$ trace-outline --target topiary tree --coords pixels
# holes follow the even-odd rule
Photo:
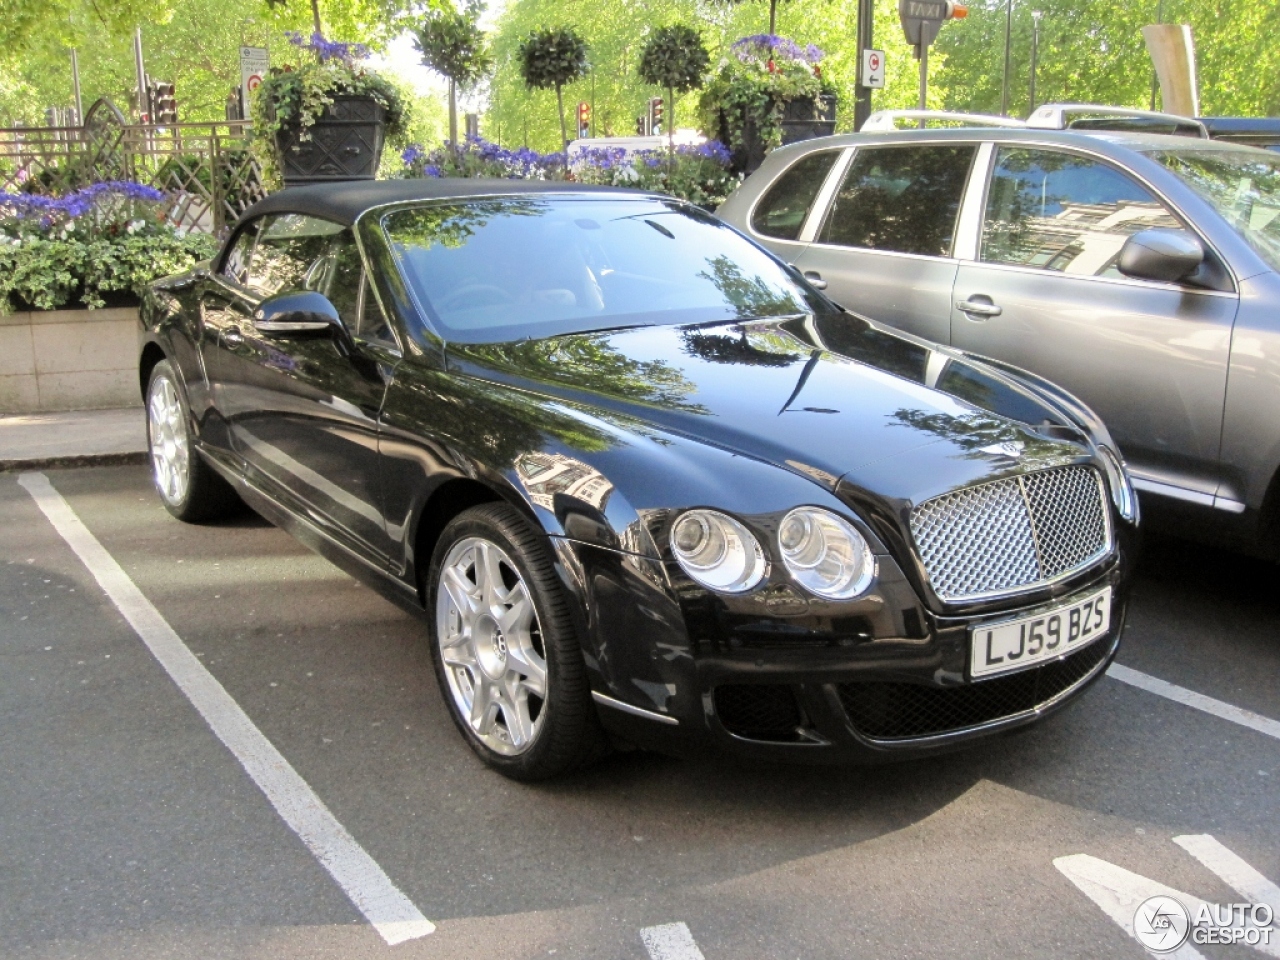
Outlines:
[[[457,88],[471,86],[480,80],[494,65],[486,46],[484,34],[478,24],[485,7],[482,0],[464,0],[460,9],[451,4],[430,8],[413,30],[415,46],[421,54],[424,65],[445,77],[449,84],[449,136],[452,147],[456,150],[458,143],[457,120]]]
[[[522,75],[528,87],[543,89],[554,88],[556,92],[563,149],[568,142],[562,93],[563,86],[585,75],[589,69],[587,44],[571,27],[537,29],[518,47]]]
[[[682,24],[655,29],[642,48],[638,71],[643,81],[664,88],[667,95],[669,153],[672,149],[675,126],[675,93],[685,93],[701,86],[710,63],[710,56],[698,32]]]

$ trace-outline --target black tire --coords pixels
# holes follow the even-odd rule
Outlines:
[[[230,485],[203,461],[195,448],[192,418],[181,380],[167,359],[156,363],[149,376],[145,407],[147,422],[148,449],[153,483],[166,509],[175,517],[185,522],[195,523],[214,520],[233,515],[243,509],[243,503]],[[164,409],[171,403],[177,404],[177,415],[156,422],[158,394]],[[173,483],[172,479],[174,469],[186,478],[180,483]]]
[[[431,652],[437,679],[451,716],[465,740],[488,766],[517,781],[537,781],[560,775],[593,761],[608,752],[608,743],[593,703],[580,642],[568,612],[566,597],[555,573],[553,558],[542,534],[536,532],[517,510],[506,504],[486,504],[461,512],[444,529],[432,557],[425,592],[431,630]],[[513,572],[505,566],[508,559],[530,596],[536,621],[527,630],[545,663],[544,699],[537,703],[537,728],[524,747],[512,756],[492,748],[473,727],[451,682],[474,686],[471,679],[480,667],[445,666],[441,640],[441,621],[457,605],[441,607],[441,580],[447,558],[458,549],[464,553],[480,540],[500,548],[505,575]],[[507,669],[507,648],[501,628],[495,627],[502,668]],[[498,707],[493,729],[501,733],[508,725],[503,707]],[[526,700],[529,715],[533,714],[536,695]],[[491,685],[501,686],[502,680],[490,680]],[[510,582],[508,597],[516,591]]]

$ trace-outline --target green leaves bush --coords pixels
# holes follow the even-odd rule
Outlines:
[[[218,247],[213,237],[203,234],[180,234],[173,230],[96,239],[49,237],[30,237],[22,240],[0,243],[0,315],[21,308],[52,310],[76,304],[91,308],[105,306],[110,297],[122,295],[141,297],[148,286],[157,279],[189,269],[197,262],[211,258]]]

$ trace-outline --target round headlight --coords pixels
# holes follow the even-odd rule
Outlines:
[[[1127,471],[1116,453],[1107,447],[1099,447],[1105,465],[1113,501],[1122,518],[1132,523],[1137,517],[1137,498]]]
[[[762,548],[757,540],[741,523],[722,513],[708,510],[690,510],[681,515],[674,524],[671,537],[672,552],[685,573],[698,583],[712,590],[729,593],[743,592],[757,585],[766,575],[766,563]]]
[[[806,589],[819,597],[835,600],[847,600],[861,595],[872,583],[876,570],[875,556],[865,538],[845,520],[827,511],[810,507],[801,507],[790,512],[783,519],[778,532],[779,545],[784,563],[791,575]]]

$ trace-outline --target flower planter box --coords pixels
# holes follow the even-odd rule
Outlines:
[[[787,144],[834,134],[836,121],[836,97],[824,94],[816,99],[807,96],[783,102],[782,143]],[[760,166],[768,152],[754,122],[749,118],[744,126],[742,142],[733,146],[730,169],[739,173],[751,174]],[[722,142],[729,143],[729,126],[722,112],[719,135]]]
[[[331,182],[374,179],[382,153],[386,124],[386,111],[373,97],[337,96],[309,130],[309,139],[303,140],[299,126],[286,126],[276,133],[276,144],[282,175],[286,186]]]

